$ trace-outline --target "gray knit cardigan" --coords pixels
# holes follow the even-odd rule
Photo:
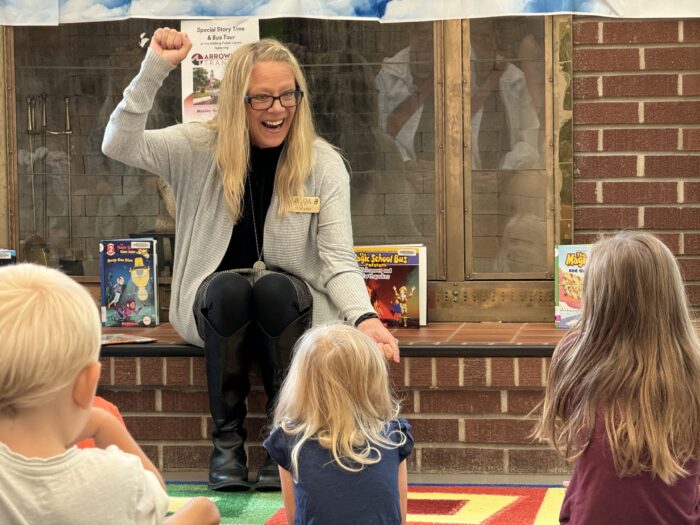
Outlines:
[[[213,154],[211,131],[198,123],[179,124],[160,130],[145,130],[147,117],[159,88],[174,66],[149,49],[138,74],[124,91],[124,97],[111,116],[101,148],[105,155],[129,165],[160,175],[172,186],[176,201],[176,237],[169,318],[178,333],[189,342],[201,347],[203,343],[197,332],[192,309],[197,289],[205,278],[216,270],[228,247],[233,226]],[[286,271],[302,279],[309,285],[313,298],[313,324],[342,318],[352,323],[362,314],[373,311],[352,247],[349,176],[339,154],[323,140],[317,139],[314,145],[313,167],[304,185],[303,195],[320,197],[320,212],[278,214],[279,197],[275,188],[265,221],[263,251],[268,268]]]

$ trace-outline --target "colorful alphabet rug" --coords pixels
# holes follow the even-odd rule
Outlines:
[[[512,485],[410,485],[408,496],[408,525],[552,525],[558,523],[558,514],[564,495],[564,489],[560,487]],[[222,493],[209,491],[205,484],[168,484],[168,491],[171,497],[171,511],[175,510],[191,497],[206,496],[213,500],[219,508],[222,518],[221,524],[248,525],[287,525],[280,493],[260,493],[256,492],[234,493]]]

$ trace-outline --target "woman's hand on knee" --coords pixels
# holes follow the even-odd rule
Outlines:
[[[357,328],[376,342],[386,359],[399,363],[400,361],[400,353],[397,339],[391,334],[378,318],[370,318],[359,324]]]

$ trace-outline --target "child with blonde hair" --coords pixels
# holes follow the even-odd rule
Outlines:
[[[407,504],[407,478],[406,459],[414,446],[409,423],[404,418],[398,418],[399,406],[390,389],[387,365],[382,353],[372,340],[357,329],[340,323],[313,327],[297,343],[291,365],[279,395],[274,417],[273,431],[263,445],[279,466],[284,503],[289,524],[405,524]]]
[[[50,523],[56,525],[192,523],[202,524],[219,523],[218,509],[207,498],[194,499],[170,518],[165,518],[169,502],[161,476],[120,422],[110,413],[92,406],[101,367],[99,360],[101,328],[97,308],[89,293],[80,285],[59,271],[32,264],[0,266],[0,523],[25,524]],[[72,444],[91,437],[99,448],[79,449]]]
[[[648,233],[622,232],[594,243],[587,263],[583,294],[582,316],[579,323],[556,348],[551,363],[538,436],[550,441],[558,452],[576,465],[560,512],[560,524],[656,524],[680,525],[700,523],[700,512],[698,495],[700,440],[700,345],[690,319],[682,277],[673,254],[659,239]]]

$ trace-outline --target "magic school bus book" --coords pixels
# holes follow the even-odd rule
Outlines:
[[[426,249],[425,245],[376,245],[372,246],[355,246],[355,251],[358,263],[363,272],[364,279],[371,302],[381,321],[388,327],[418,327],[427,323],[427,272]]]
[[[157,272],[158,265],[157,260],[156,240],[151,238],[120,239],[101,240],[99,244],[101,296],[101,319],[104,327],[120,327],[153,326],[159,323]]]
[[[555,325],[560,328],[570,328],[576,325],[580,318],[584,276],[591,245],[560,245],[555,248],[555,267],[557,274],[555,293]]]

